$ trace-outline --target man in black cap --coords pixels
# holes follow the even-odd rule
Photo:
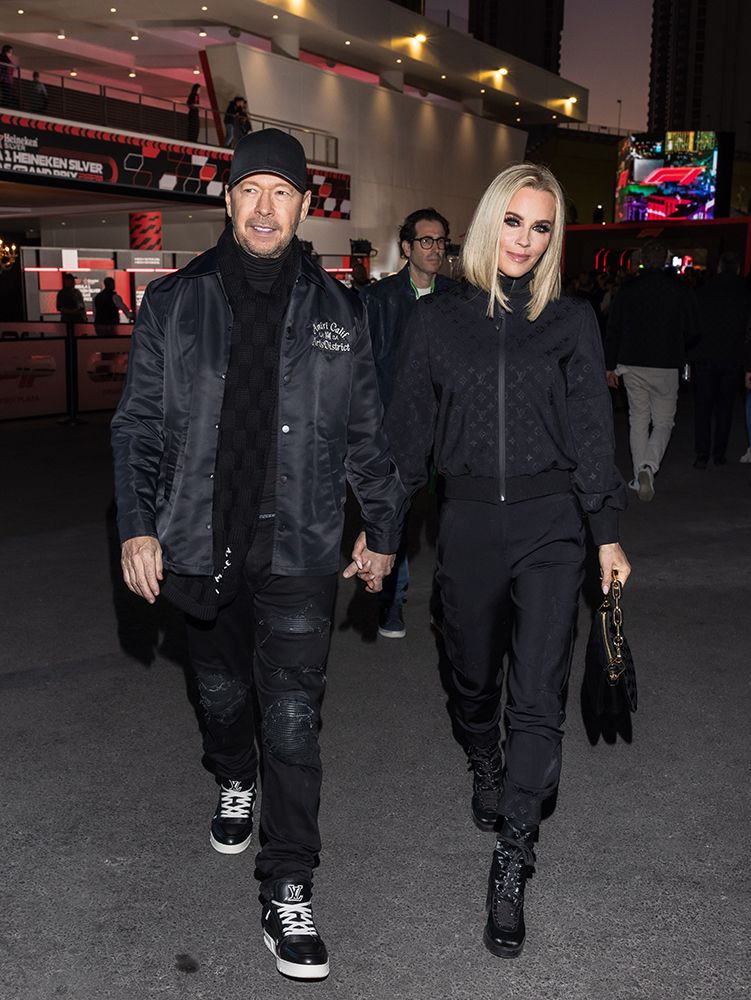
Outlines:
[[[404,492],[381,429],[381,408],[365,312],[355,297],[302,253],[295,233],[310,203],[304,150],[293,137],[271,128],[244,137],[235,150],[225,197],[230,221],[215,246],[181,270],[149,284],[135,327],[127,383],[112,426],[118,517],[124,578],[129,588],[152,604],[161,592],[186,613],[189,652],[205,717],[204,762],[220,784],[219,803],[211,824],[210,843],[219,853],[238,854],[250,845],[256,794],[255,697],[263,752],[262,848],[255,859],[260,880],[264,939],[283,974],[305,980],[328,975],[328,953],[314,925],[311,906],[312,872],[321,846],[317,820],[321,779],[318,734],[348,479],[361,505],[364,527],[343,576],[360,576],[370,591],[377,592],[393,564],[403,518]]]

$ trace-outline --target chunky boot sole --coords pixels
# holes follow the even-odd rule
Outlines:
[[[282,974],[288,977],[298,979],[323,979],[329,975],[329,961],[318,965],[308,965],[289,962],[279,957],[274,939],[268,932],[264,930],[264,944],[275,957],[277,970]]]
[[[507,959],[512,959],[517,957],[521,954],[524,944],[524,940],[517,945],[501,945],[493,940],[486,930],[483,935],[483,942],[485,946],[494,956]]]
[[[474,824],[480,830],[484,832],[491,832],[495,830],[497,822],[497,816],[491,820],[486,820],[482,818],[476,813],[474,809],[471,809],[471,813]]]
[[[243,852],[250,846],[252,838],[252,833],[243,841],[236,844],[226,844],[216,840],[212,833],[210,833],[210,842],[212,847],[218,852],[222,854],[231,855],[239,854]]]

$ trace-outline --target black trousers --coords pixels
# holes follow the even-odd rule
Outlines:
[[[717,458],[725,458],[732,423],[733,409],[740,382],[740,375],[737,365],[710,361],[698,361],[693,365],[692,376],[695,400],[695,451],[698,458],[708,459],[710,454]]]
[[[259,705],[263,763],[260,825],[265,841],[255,861],[262,884],[260,892],[268,894],[270,883],[281,877],[310,878],[321,846],[318,825],[321,773],[318,735],[337,576],[285,577],[271,574],[273,520],[262,521],[245,565],[243,587],[233,602],[220,610],[213,623],[187,617],[188,645],[205,719],[204,765],[219,778],[255,780],[258,767],[253,692]]]
[[[508,659],[508,695],[505,716],[505,768],[500,813],[523,825],[539,825],[542,803],[555,791],[560,775],[565,693],[570,669],[573,636],[584,563],[584,524],[575,498],[570,492],[508,504],[446,500],[442,511],[438,547],[438,580],[442,596],[444,620],[443,634],[452,669],[453,701],[456,725],[466,745],[485,746],[499,741],[504,657]]]

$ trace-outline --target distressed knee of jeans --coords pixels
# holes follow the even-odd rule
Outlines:
[[[247,686],[236,678],[232,678],[221,672],[203,673],[198,677],[198,686],[201,705],[207,717],[215,720],[222,725],[229,725],[239,717],[245,705],[248,690]]]
[[[291,610],[286,614],[277,614],[270,617],[268,624],[271,631],[277,634],[284,634],[292,636],[327,635],[330,627],[330,619],[317,613],[312,603],[299,608]]]
[[[319,760],[318,740],[318,723],[317,714],[313,707],[304,700],[292,698],[280,699],[268,706],[263,719],[263,741],[265,749],[282,763],[297,765],[313,765]]]

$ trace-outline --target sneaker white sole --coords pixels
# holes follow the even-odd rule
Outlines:
[[[245,851],[250,846],[252,838],[252,833],[243,841],[237,844],[230,845],[221,843],[214,838],[213,833],[210,833],[210,842],[212,847],[218,852],[222,854],[233,855],[241,853]]]
[[[404,638],[406,635],[406,628],[399,630],[389,630],[379,627],[378,630],[378,634],[383,637],[397,639]]]
[[[322,979],[329,975],[329,962],[319,965],[305,965],[289,962],[279,957],[274,940],[268,933],[264,930],[264,943],[275,957],[277,970],[285,976],[298,979]]]

